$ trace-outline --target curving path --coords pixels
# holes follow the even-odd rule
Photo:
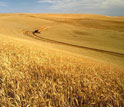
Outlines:
[[[93,48],[88,47],[84,46],[81,46],[73,44],[66,43],[54,40],[49,39],[42,37],[38,36],[37,33],[32,32],[28,31],[23,32],[24,35],[31,37],[35,39],[47,42],[57,44],[69,46],[78,48],[85,49],[98,52],[107,54],[115,56],[124,58],[124,53],[119,53],[110,51],[104,50]]]

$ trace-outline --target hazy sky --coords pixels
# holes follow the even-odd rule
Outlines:
[[[82,13],[99,14],[107,15],[120,16],[124,16],[124,0],[0,0],[0,13],[20,13],[18,12],[25,13],[23,12],[28,13]]]

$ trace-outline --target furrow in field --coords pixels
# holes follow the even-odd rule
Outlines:
[[[113,52],[111,51],[98,49],[89,47],[76,45],[74,44],[67,43],[59,41],[53,40],[39,36],[38,35],[38,34],[33,32],[27,31],[23,32],[24,35],[29,36],[35,39],[47,42],[52,43],[59,45],[64,45],[73,47],[78,48],[85,49],[98,52],[107,54],[115,56],[124,58],[124,54],[122,53]]]

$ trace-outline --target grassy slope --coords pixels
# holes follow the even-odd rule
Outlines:
[[[124,105],[123,100],[124,96],[123,91],[124,93],[124,81],[123,76],[124,74],[123,69],[121,69],[116,66],[110,64],[106,65],[106,63],[101,62],[85,58],[81,58],[77,56],[65,53],[59,53],[59,51],[55,50],[48,49],[42,46],[38,46],[35,42],[32,47],[32,42],[21,40],[9,38],[1,37],[0,48],[0,61],[1,59],[0,66],[1,66],[0,71],[0,78],[1,82],[0,84],[1,88],[0,99],[0,104],[6,106],[24,106],[28,105],[32,106],[36,105],[37,106],[41,106],[45,105],[52,106],[71,106],[69,107],[76,106],[89,106],[87,105],[94,106],[92,105],[99,106],[105,106],[109,105],[120,106]]]
[[[124,93],[123,95],[124,89],[124,70],[121,66],[109,63],[78,55],[73,54],[58,50],[53,48],[57,47],[56,45],[52,45],[48,43],[38,41],[31,38],[27,37],[21,33],[25,30],[32,30],[36,28],[41,26],[41,24],[47,26],[52,26],[57,24],[53,22],[48,20],[44,20],[34,19],[33,23],[32,20],[33,19],[22,17],[22,22],[18,16],[12,21],[12,18],[6,19],[3,15],[3,19],[0,23],[1,28],[0,41],[0,102],[1,106],[36,106],[46,106],[44,105],[51,106],[66,106],[70,107],[75,106],[118,106],[124,106],[123,99],[124,101]],[[65,49],[70,47],[61,47],[61,49]],[[19,19],[18,24],[14,21]],[[9,27],[10,23],[12,22],[12,27]],[[87,51],[84,55],[91,52]],[[100,54],[92,52],[94,54],[98,55]],[[70,48],[71,51],[75,48]],[[24,19],[27,22],[23,22]],[[36,23],[41,23],[39,25]]]
[[[35,41],[39,43],[41,46],[43,42],[32,38],[25,35],[24,34],[25,31],[33,31],[38,28],[41,32],[40,37],[43,37],[67,43],[69,43],[84,46],[92,48],[100,49],[114,52],[123,53],[124,53],[124,42],[123,44],[124,38],[124,34],[123,30],[124,25],[122,22],[124,21],[123,18],[119,17],[111,17],[96,15],[69,15],[43,14],[1,14],[0,21],[0,30],[1,34],[17,37],[15,38],[21,38],[30,40]],[[52,48],[57,48],[59,49],[68,51],[82,55],[95,58],[96,59],[118,64],[124,66],[124,58],[107,54],[97,52],[84,49],[80,49],[72,47],[60,45],[56,45],[48,43],[50,44],[48,45],[54,47]],[[42,29],[47,28],[46,31]]]

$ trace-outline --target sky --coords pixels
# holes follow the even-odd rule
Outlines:
[[[113,16],[124,16],[124,0],[0,0],[0,13],[75,13],[93,14],[97,14]]]

